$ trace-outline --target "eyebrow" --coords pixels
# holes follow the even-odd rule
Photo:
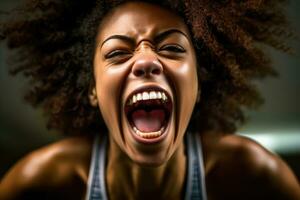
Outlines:
[[[189,41],[189,37],[183,32],[177,29],[171,29],[164,31],[160,33],[156,36],[155,35],[154,42],[157,43],[158,43],[162,41],[167,37],[172,34],[177,33],[181,34],[187,38]],[[101,45],[100,48],[109,40],[113,39],[117,39],[125,41],[131,44],[135,44],[135,40],[132,38],[128,36],[124,35],[112,35],[104,40]]]
[[[154,42],[157,43],[158,43],[162,41],[170,35],[176,33],[177,33],[181,34],[187,38],[188,41],[189,39],[189,37],[183,32],[177,29],[170,29],[165,31],[164,31],[160,33],[156,36],[155,35]]]

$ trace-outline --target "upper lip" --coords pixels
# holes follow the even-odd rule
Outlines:
[[[165,93],[169,99],[172,99],[170,93],[165,89],[159,86],[155,85],[145,85],[140,87],[139,87],[130,93],[126,99],[126,103],[128,102],[131,97],[135,94],[147,91],[147,92],[154,91],[161,91]]]

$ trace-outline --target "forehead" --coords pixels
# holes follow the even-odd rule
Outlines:
[[[153,4],[141,2],[130,2],[121,5],[117,7],[112,11],[105,16],[100,26],[97,38],[97,41],[100,41],[112,35],[117,34],[124,34],[136,38],[145,36],[149,37],[154,36],[160,32],[169,29],[177,29],[189,35],[188,29],[181,17],[170,11],[165,8]]]

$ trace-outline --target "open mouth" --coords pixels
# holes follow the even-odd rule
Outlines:
[[[172,110],[172,101],[169,94],[163,90],[159,88],[155,88],[137,91],[130,95],[126,102],[125,107],[125,113],[128,121],[133,131],[135,137],[145,140],[155,140],[158,138],[162,137],[169,123]]]

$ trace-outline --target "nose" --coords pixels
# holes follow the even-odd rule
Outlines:
[[[132,73],[137,77],[150,77],[154,75],[159,75],[162,73],[163,69],[162,65],[153,51],[149,49],[141,50],[141,51],[138,56],[138,57],[133,65],[132,69]]]

